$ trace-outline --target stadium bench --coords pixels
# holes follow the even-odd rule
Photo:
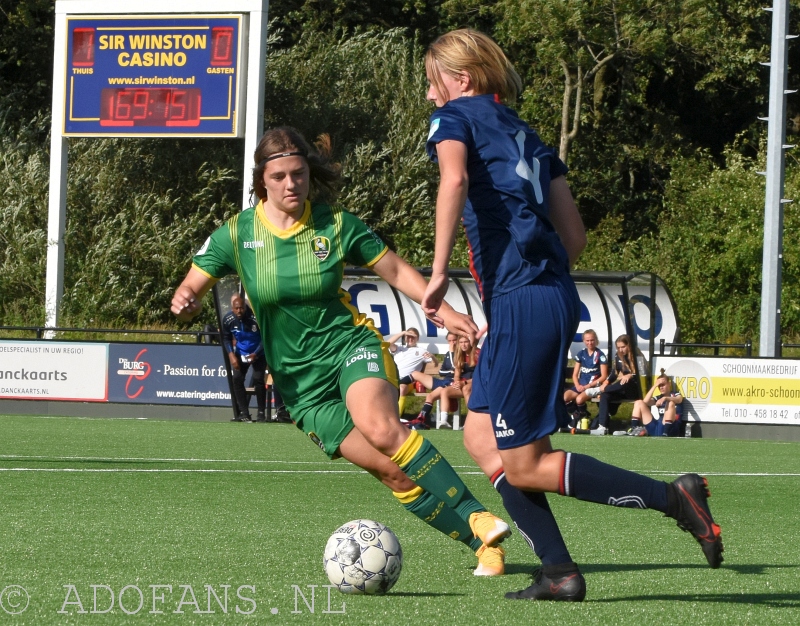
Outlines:
[[[453,416],[453,430],[462,430],[461,419],[461,413],[463,401],[463,398],[458,398],[458,411]],[[432,363],[428,363],[423,371],[423,372],[437,378],[440,366]],[[415,385],[415,392],[413,395],[417,397],[426,397],[429,392],[418,381]],[[432,415],[437,416],[440,414],[440,402],[437,398]],[[434,423],[437,418],[434,416]],[[441,355],[436,356],[441,357]]]

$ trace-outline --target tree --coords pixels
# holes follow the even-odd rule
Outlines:
[[[554,88],[557,76],[561,75],[560,152],[561,159],[567,161],[571,144],[578,139],[584,121],[593,116],[596,122],[604,113],[603,104],[611,100],[622,106],[627,98],[641,101],[641,96],[660,96],[649,104],[655,108],[663,103],[668,94],[650,91],[652,80],[658,80],[660,68],[668,78],[677,72],[693,77],[692,89],[715,94],[728,86],[737,93],[759,86],[759,71],[755,61],[764,51],[763,29],[753,24],[754,10],[750,4],[738,1],[709,4],[702,0],[546,0],[500,0],[497,9],[501,17],[498,21],[498,36],[518,57],[529,80]]]
[[[17,127],[50,107],[53,54],[54,20],[54,3],[50,0],[0,0],[0,128]]]

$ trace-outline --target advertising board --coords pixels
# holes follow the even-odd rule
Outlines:
[[[109,367],[108,371],[109,387],[108,400],[112,402],[129,403],[231,406],[231,397],[220,347],[212,345],[174,344],[149,344],[110,344],[109,349]]]
[[[83,16],[67,17],[67,34],[64,136],[170,136],[233,137],[241,135],[238,118],[241,96],[240,54],[243,15]]]
[[[800,362],[795,360],[775,359],[755,359],[691,356],[656,356],[653,362],[654,372],[664,369],[673,380],[684,399],[685,414],[695,421],[758,424],[800,424]]]
[[[44,400],[107,401],[107,378],[108,344],[43,341],[15,341],[5,340],[0,342],[0,399]]]

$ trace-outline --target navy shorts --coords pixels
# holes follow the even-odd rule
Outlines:
[[[644,426],[650,436],[660,436],[677,437],[683,435],[683,423],[682,419],[677,419],[671,423],[664,423],[663,420],[657,420],[655,419]]]
[[[570,275],[557,276],[544,273],[535,283],[495,297],[485,306],[489,323],[489,334],[483,346],[473,378],[473,388],[469,403],[470,411],[490,414],[498,447],[504,449],[519,447],[546,437],[568,423],[568,416],[563,399],[563,379],[569,350],[580,319],[580,299]]]
[[[433,384],[432,385],[431,390],[443,387],[449,387],[453,382],[453,378],[433,378],[432,380]]]

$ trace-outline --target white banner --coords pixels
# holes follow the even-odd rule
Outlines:
[[[342,287],[350,293],[352,305],[372,319],[379,330],[386,336],[414,327],[420,331],[420,345],[431,352],[442,353],[447,351],[446,330],[437,328],[425,319],[418,305],[401,293],[396,299],[388,284],[375,277],[345,277]],[[589,284],[578,282],[577,287],[581,303],[580,323],[570,351],[573,357],[583,348],[582,333],[591,328],[597,332],[600,343],[598,347],[605,353],[618,336],[626,333],[622,285],[606,283]],[[645,357],[649,358],[650,316],[650,285],[631,285],[628,289],[638,347]],[[469,310],[479,327],[485,325],[485,316],[476,285],[472,279],[458,279],[464,294],[452,280],[445,299],[458,311],[465,312]],[[677,314],[665,288],[659,283],[656,290],[655,315],[655,346],[662,339],[670,343],[676,340],[678,327]]]
[[[107,401],[108,344],[60,342],[0,341],[0,398],[11,399]]]
[[[792,360],[683,356],[656,356],[653,361],[653,373],[657,375],[661,368],[674,380],[684,399],[685,413],[697,421],[758,424],[800,424],[800,361]]]

